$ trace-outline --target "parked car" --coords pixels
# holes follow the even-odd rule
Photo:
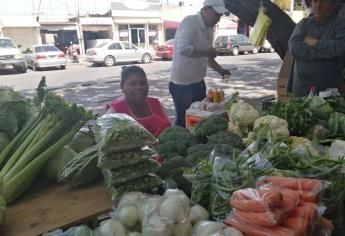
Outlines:
[[[86,61],[96,64],[103,64],[106,66],[113,66],[117,62],[126,62],[141,61],[144,63],[150,63],[152,59],[152,56],[149,50],[139,48],[136,46],[128,42],[116,41],[111,41],[109,42],[104,42],[93,48],[86,50]]]
[[[253,46],[249,41],[248,37],[244,35],[240,34],[236,35],[222,36],[217,37],[214,43],[214,48],[221,54],[231,54],[235,56],[239,54],[239,53],[250,52],[254,54],[258,53],[258,48]]]
[[[268,52],[273,53],[275,51],[273,47],[271,45],[267,40],[265,40],[264,44],[262,47],[261,46],[259,51],[262,52]]]
[[[11,38],[5,37],[0,37],[0,70],[14,70],[18,73],[24,73],[28,70],[27,69],[22,53],[18,50],[22,46],[18,45],[18,49],[17,47],[14,43]]]
[[[27,50],[24,54],[24,58],[27,65],[27,66],[32,68],[32,70],[37,70],[42,68],[53,67],[57,67],[63,69],[65,69],[67,64],[67,60],[65,55],[60,49],[53,45],[33,45],[32,52],[31,50]]]
[[[166,60],[167,59],[172,59],[173,55],[174,43],[174,39],[171,39],[167,41],[162,45],[160,45],[156,47],[155,52],[156,56]]]

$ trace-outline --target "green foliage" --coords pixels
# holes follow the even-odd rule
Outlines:
[[[220,116],[211,116],[207,118],[200,121],[197,125],[195,129],[195,135],[201,138],[207,138],[211,135],[220,131],[224,131],[227,129],[228,125],[228,121],[224,118]]]
[[[5,146],[9,143],[9,140],[6,134],[1,132],[0,133],[0,154],[1,152]]]
[[[18,129],[18,124],[17,119],[14,114],[10,110],[6,109],[1,109],[0,112],[0,132],[2,132],[6,134],[10,138],[14,136]]]
[[[310,110],[308,101],[306,101],[302,98],[290,98],[286,104],[279,102],[270,106],[267,112],[270,115],[274,115],[283,119],[287,121],[289,130],[291,135],[298,136],[303,136],[308,130],[311,127],[317,122],[312,111]]]
[[[331,133],[338,134],[345,134],[345,114],[337,112],[333,112],[335,113],[332,113],[327,122],[328,128],[333,132]]]
[[[87,148],[96,144],[95,139],[95,137],[93,131],[89,128],[85,129],[83,129],[78,132],[69,144],[70,147],[77,152],[81,152]]]
[[[58,174],[58,181],[67,183],[75,187],[88,184],[93,183],[100,179],[102,175],[100,168],[97,167],[98,157],[97,151],[99,146],[95,145],[95,146],[90,147],[82,152],[73,157],[70,161],[65,164]]]
[[[242,150],[246,147],[245,146],[243,143],[241,138],[237,135],[229,131],[221,131],[219,132],[214,134],[209,137],[209,143],[214,144],[226,144],[231,146],[232,147]]]
[[[49,160],[46,165],[44,169],[44,173],[46,177],[50,180],[57,183],[58,173],[68,162],[72,160],[75,155],[77,155],[77,152],[72,149],[68,146],[64,146],[58,153],[51,158]]]
[[[322,98],[318,96],[315,96],[308,99],[308,101],[310,110],[312,111],[315,116],[323,120],[326,120],[330,115],[333,111],[333,109],[330,105],[329,103],[328,103]]]

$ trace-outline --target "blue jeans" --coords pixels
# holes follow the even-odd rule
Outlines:
[[[206,86],[204,80],[200,81],[200,82],[188,85],[178,85],[171,82],[169,84],[169,91],[172,96],[175,108],[176,114],[175,125],[179,125],[180,126],[185,127],[185,119],[186,111],[190,106],[190,105],[196,101],[202,101],[206,96]]]

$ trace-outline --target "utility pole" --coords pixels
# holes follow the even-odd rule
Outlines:
[[[294,9],[294,5],[295,1],[293,0],[289,0],[291,1],[290,4],[290,17],[292,17]]]
[[[32,0],[32,12],[33,16],[35,13],[35,9],[34,0]]]

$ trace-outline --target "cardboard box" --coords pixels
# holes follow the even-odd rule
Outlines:
[[[284,58],[282,66],[278,76],[277,83],[277,95],[278,101],[285,102],[288,98],[288,94],[287,90],[289,81],[290,74],[292,69],[293,62],[293,58],[291,54],[288,52],[287,52]]]

